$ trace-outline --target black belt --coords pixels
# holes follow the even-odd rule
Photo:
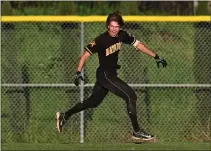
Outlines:
[[[113,70],[120,69],[122,67],[119,65],[115,65],[117,66],[99,66],[99,69],[106,70]]]

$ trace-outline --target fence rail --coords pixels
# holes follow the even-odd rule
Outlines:
[[[184,87],[188,88],[192,87],[195,88],[193,87],[206,88],[210,88],[211,86],[211,84],[127,84],[130,85],[132,87],[163,87],[170,88],[168,87],[176,88],[180,88]],[[2,87],[76,87],[75,84],[1,84]],[[95,85],[93,84],[86,84],[82,85],[77,86],[79,87],[92,87]]]
[[[1,20],[3,21],[1,22],[103,22],[105,21],[107,16],[2,16]],[[206,22],[210,22],[211,20],[211,16],[123,16],[124,20],[128,22],[202,22],[202,21]]]

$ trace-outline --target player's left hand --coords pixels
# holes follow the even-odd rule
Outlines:
[[[165,61],[162,57],[161,57],[156,54],[155,58],[157,65],[158,69],[159,67],[160,62],[161,63],[164,69],[167,65],[166,59]]]

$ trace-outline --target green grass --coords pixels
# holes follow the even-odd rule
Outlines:
[[[2,144],[2,150],[210,150],[210,144],[208,143],[185,143],[187,142],[181,143],[173,143],[156,142],[158,143],[154,143],[136,144],[132,143],[112,144],[95,144],[97,143],[91,144],[92,143],[88,144],[87,143],[81,144],[70,144],[72,143],[64,144],[25,144],[27,143]]]

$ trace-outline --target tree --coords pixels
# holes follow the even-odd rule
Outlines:
[[[145,14],[147,12],[158,14],[178,15],[193,15],[193,2],[189,1],[185,2],[183,1],[179,2],[181,1],[140,1],[138,5],[139,11],[143,12]]]

